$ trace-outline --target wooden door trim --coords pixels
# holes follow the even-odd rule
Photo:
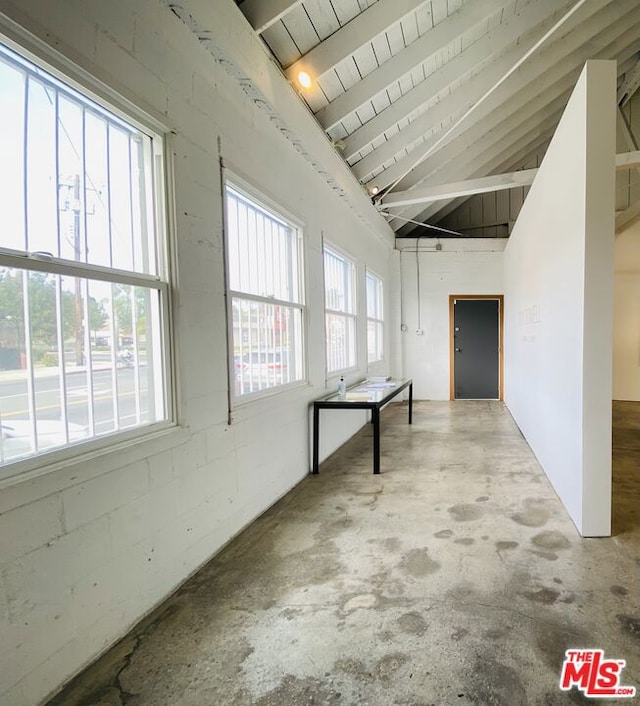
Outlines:
[[[504,401],[504,357],[503,353],[504,349],[504,295],[449,295],[449,318],[450,340],[450,400],[455,400],[454,372],[454,351],[455,347],[454,336],[454,301],[458,299],[473,300],[497,300],[499,307],[499,401]]]

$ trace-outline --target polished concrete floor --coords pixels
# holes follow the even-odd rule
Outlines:
[[[148,619],[50,703],[59,706],[289,706],[343,704],[347,706],[551,705],[591,703],[576,688],[562,693],[557,686],[566,648],[603,648],[607,657],[627,660],[621,683],[640,687],[640,403],[614,404],[614,536],[609,539],[581,539],[505,407],[497,402],[417,402],[412,427],[406,425],[406,406],[393,404],[382,413],[382,474],[371,475],[371,429],[366,428],[322,465],[319,477],[309,477],[237,538]],[[620,699],[601,703],[625,703],[636,699]]]

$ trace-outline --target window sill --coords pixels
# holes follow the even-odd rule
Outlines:
[[[150,426],[145,433],[141,433],[140,429],[132,430],[130,435],[105,437],[87,442],[81,445],[69,447],[14,463],[0,469],[0,473],[4,471],[11,472],[11,475],[0,479],[0,491],[6,490],[23,486],[28,487],[29,502],[99,476],[126,465],[135,463],[151,455],[161,453],[172,448],[187,439],[187,430],[172,422]],[[6,500],[3,494],[0,504],[0,513],[8,509],[5,505]]]

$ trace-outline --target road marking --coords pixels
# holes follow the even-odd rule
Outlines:
[[[16,411],[4,413],[0,411],[0,418],[5,419],[11,419],[29,417],[29,409]],[[51,405],[36,407],[36,413],[60,408],[61,404],[55,404]],[[85,404],[89,400],[81,399],[68,401],[67,408]],[[120,394],[116,399],[120,400],[123,398],[134,396],[137,392],[133,391]],[[94,395],[94,401],[99,400],[97,399],[113,398],[112,395],[103,394],[102,396]]]

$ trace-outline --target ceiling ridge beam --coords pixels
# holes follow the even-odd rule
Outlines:
[[[545,0],[540,0],[525,7],[519,15],[511,17],[447,62],[438,70],[419,83],[344,139],[345,145],[344,154],[347,159],[351,158],[368,144],[382,135],[405,117],[415,112],[462,77],[481,68],[473,77],[473,95],[480,97],[491,87],[503,72],[499,68],[491,71],[490,64],[501,63],[512,64],[523,55],[523,46],[515,43],[515,36],[525,32],[534,24],[536,30],[541,25],[545,27],[553,22],[549,14],[549,3]],[[565,0],[555,1],[553,7],[567,7]],[[533,45],[536,40],[530,29],[528,45]],[[473,100],[467,100],[467,105],[473,105]],[[477,88],[480,83],[483,88],[482,92]],[[469,86],[463,86],[463,91]]]
[[[529,70],[521,77],[527,90],[508,85],[501,87],[494,97],[510,107],[515,104],[522,108],[537,95],[541,95],[555,84],[562,82],[574,84],[584,63],[584,51],[583,44],[573,31],[563,43],[564,48],[573,43],[570,55],[562,55],[563,47],[553,46],[543,56],[535,58],[528,66]],[[392,158],[402,150],[401,142],[403,133],[407,136],[409,143],[424,133],[427,125],[437,124],[448,115],[461,113],[465,106],[465,92],[458,90],[452,93],[448,100],[441,101],[429,111],[351,167],[360,180],[369,181],[369,175],[386,161]],[[634,25],[640,18],[640,9],[633,0],[626,0],[627,12],[620,17],[617,12],[621,4],[617,2],[607,8],[603,21],[609,22],[607,30],[598,33],[589,44],[592,50],[591,58],[609,58],[616,42],[622,41],[632,45],[637,35]],[[381,188],[391,183],[401,171],[403,164],[408,164],[413,157],[411,152],[371,180]],[[476,116],[477,120],[494,112],[491,103],[486,103]],[[427,141],[431,143],[438,139],[436,133]],[[475,86],[470,86],[475,96],[481,89],[474,90]],[[611,15],[618,17],[611,23]],[[529,87],[536,93],[528,93]],[[387,172],[394,175],[392,180]],[[553,68],[548,68],[550,62]]]
[[[316,79],[320,77],[338,63],[352,54],[369,41],[417,10],[426,0],[395,0],[391,2],[378,2],[372,5],[318,44],[298,60],[284,70],[288,80],[294,80],[300,71],[304,70]]]
[[[240,9],[255,31],[259,34],[265,31],[288,13],[298,6],[302,4],[303,0],[246,0],[240,5]]]
[[[494,0],[477,0],[473,3],[468,3],[410,44],[404,49],[384,62],[328,104],[316,112],[316,118],[326,130],[331,129],[345,117],[379,93],[387,88],[400,78],[406,75],[453,41],[462,33],[480,23],[483,18],[497,10]],[[504,7],[506,0],[499,7]]]

